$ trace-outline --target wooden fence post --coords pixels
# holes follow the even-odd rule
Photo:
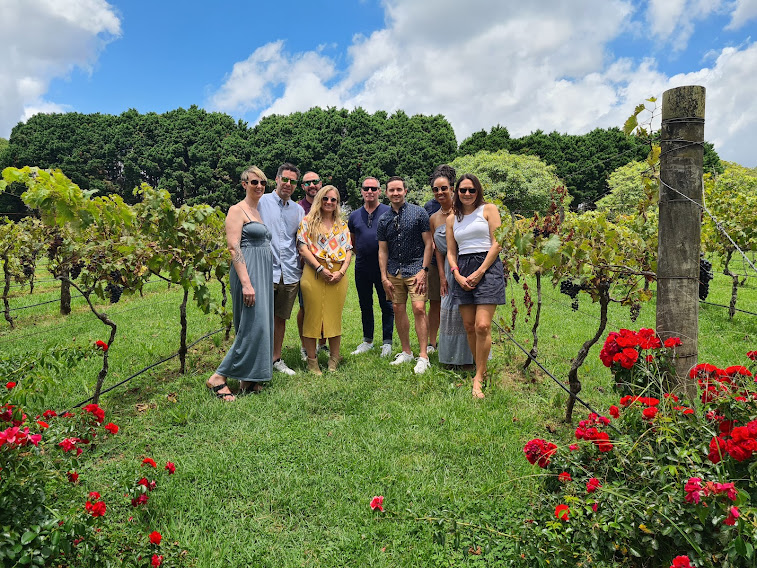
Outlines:
[[[670,386],[679,392],[684,392],[689,400],[696,398],[696,384],[688,378],[689,369],[698,363],[698,286],[701,231],[701,207],[703,195],[703,153],[705,102],[705,88],[701,86],[685,86],[666,91],[663,95],[661,137],[658,264],[657,269],[657,303],[656,324],[658,333],[663,340],[672,336],[680,337],[683,344],[677,348],[676,377]]]

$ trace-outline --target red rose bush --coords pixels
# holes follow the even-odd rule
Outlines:
[[[518,544],[521,566],[530,566],[535,558],[550,558],[550,566],[647,566],[678,567],[751,566],[755,559],[753,544],[757,539],[757,472],[757,385],[749,366],[735,366],[724,369],[702,363],[691,370],[690,380],[697,382],[701,399],[688,402],[677,394],[665,392],[660,372],[669,367],[680,342],[675,337],[662,341],[652,330],[624,331],[610,333],[599,357],[611,369],[623,395],[603,415],[592,413],[578,424],[570,442],[559,444],[539,439],[529,440],[524,447],[525,458],[543,473],[544,500],[534,504]],[[757,361],[757,352],[749,352],[750,365]]]
[[[126,516],[134,514],[132,506],[135,500],[145,505],[151,492],[178,468],[171,461],[158,469],[154,459],[146,457],[134,466],[139,475],[122,483],[123,488],[87,492],[88,455],[119,432],[119,427],[112,422],[105,423],[106,410],[96,404],[89,404],[73,412],[59,413],[48,408],[37,417],[24,410],[23,404],[30,399],[28,389],[34,389],[34,381],[19,381],[10,388],[0,386],[0,528],[0,566],[112,566],[117,558],[126,561],[130,551],[134,554],[130,565],[149,565],[138,558],[159,558],[162,566],[175,566],[184,556],[169,549],[176,544],[161,544],[161,534],[153,532],[146,543],[137,524],[126,523]],[[144,522],[150,517],[141,512]]]

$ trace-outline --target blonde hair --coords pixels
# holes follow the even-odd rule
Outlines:
[[[327,185],[320,189],[314,198],[310,211],[305,217],[309,230],[310,236],[313,242],[317,242],[324,233],[322,209],[323,198],[327,193],[331,191],[335,192],[337,198],[336,207],[334,211],[334,229],[343,231],[346,226],[341,216],[340,201],[340,195],[338,189],[332,185]]]
[[[266,184],[267,183],[267,179],[263,171],[256,166],[250,166],[242,172],[241,177],[241,181],[245,182],[250,180],[250,174],[257,176],[261,180]]]

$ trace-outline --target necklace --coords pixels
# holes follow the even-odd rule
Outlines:
[[[447,216],[451,212],[452,208],[451,207],[445,211],[446,210],[442,209],[441,210],[442,215]]]

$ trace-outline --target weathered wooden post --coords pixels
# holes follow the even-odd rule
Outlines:
[[[656,324],[659,335],[664,339],[673,336],[681,337],[682,346],[677,347],[676,376],[671,386],[679,392],[683,391],[691,401],[696,397],[696,384],[688,378],[688,372],[698,361],[698,287],[701,228],[701,208],[703,193],[703,150],[705,107],[705,88],[701,86],[684,86],[666,91],[663,95],[661,137],[658,264],[657,269],[657,305]]]

